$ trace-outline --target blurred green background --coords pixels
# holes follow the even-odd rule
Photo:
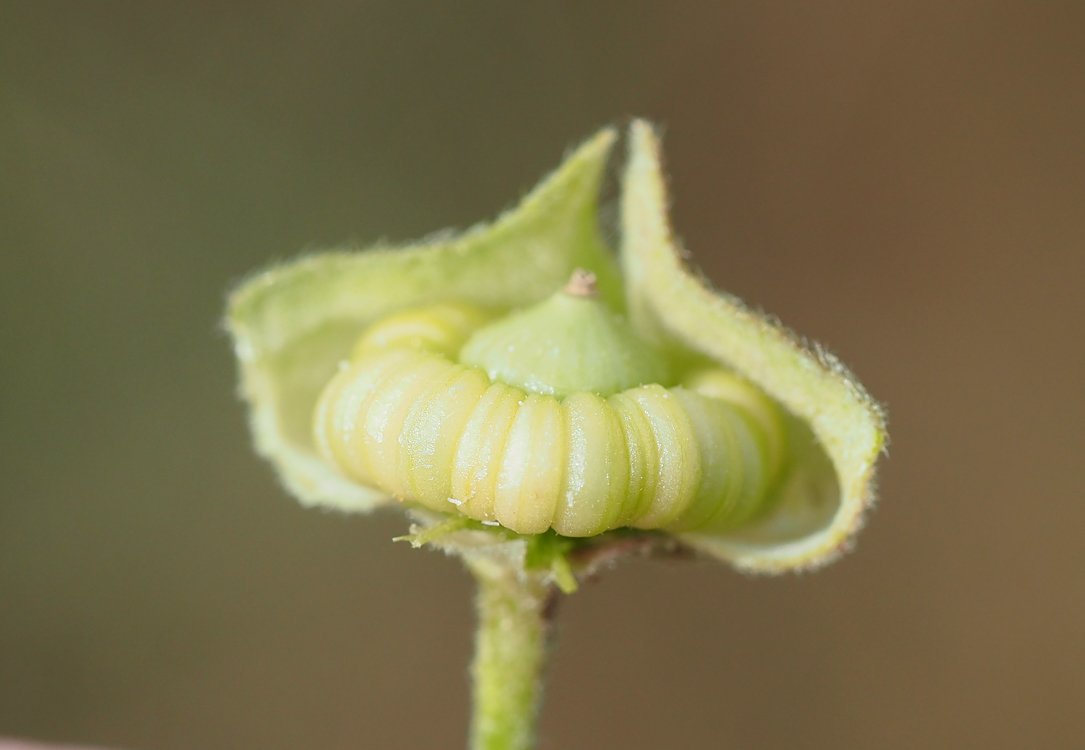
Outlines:
[[[558,163],[565,149],[603,125],[641,114],[663,125],[679,230],[712,279],[838,352],[890,410],[893,445],[882,475],[882,500],[852,556],[818,575],[754,580],[710,564],[627,564],[566,602],[542,727],[542,748],[1071,748],[1085,743],[1082,457],[1085,299],[1085,4],[1074,2],[417,3],[320,1],[303,3],[2,3],[0,13],[0,733],[135,749],[458,748],[466,731],[466,671],[472,624],[469,581],[454,561],[390,542],[405,526],[397,512],[355,518],[299,509],[251,450],[221,317],[226,291],[249,271],[307,249],[413,238],[494,215]]]

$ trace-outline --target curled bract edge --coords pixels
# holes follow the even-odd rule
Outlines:
[[[227,322],[240,364],[242,395],[249,404],[253,434],[259,452],[273,462],[287,488],[305,504],[362,512],[389,501],[383,492],[348,479],[317,453],[312,432],[313,409],[320,393],[368,325],[396,310],[443,301],[465,301],[495,309],[521,308],[549,297],[578,267],[595,273],[602,298],[626,314],[638,331],[676,359],[710,360],[737,372],[760,387],[786,410],[793,466],[770,513],[727,533],[675,535],[685,544],[748,571],[767,572],[812,568],[835,559],[847,546],[874,497],[874,467],[886,440],[884,413],[849,372],[830,354],[805,347],[793,334],[709,286],[686,267],[668,223],[666,194],[657,138],[648,123],[637,121],[631,127],[628,158],[622,180],[620,257],[616,258],[601,238],[597,214],[600,186],[617,131],[606,128],[573,152],[561,166],[515,207],[490,224],[479,225],[457,236],[406,247],[317,254],[261,272],[240,285],[230,297]]]

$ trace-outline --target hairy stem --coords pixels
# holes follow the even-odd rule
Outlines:
[[[478,626],[472,671],[473,687],[473,709],[470,750],[530,750],[534,747],[535,727],[542,691],[542,672],[546,655],[549,626],[549,611],[553,589],[538,576],[527,573],[521,567],[488,559],[468,559],[467,563],[478,584],[477,602]]]

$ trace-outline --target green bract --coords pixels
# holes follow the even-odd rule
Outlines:
[[[608,128],[583,145],[511,212],[453,238],[409,247],[321,254],[267,270],[242,284],[230,300],[228,324],[241,365],[242,392],[250,405],[257,448],[275,464],[287,486],[302,502],[358,512],[389,501],[385,492],[353,478],[322,455],[313,437],[314,410],[324,388],[356,347],[381,349],[380,337],[408,335],[413,307],[451,316],[445,327],[424,332],[424,347],[456,347],[489,316],[514,312],[469,340],[460,359],[527,391],[563,398],[579,389],[604,396],[681,371],[693,388],[729,390],[733,387],[711,374],[725,368],[754,384],[779,406],[754,409],[755,415],[784,413],[783,422],[754,434],[786,436],[781,479],[769,488],[773,496],[765,509],[732,528],[655,524],[687,544],[748,570],[772,572],[813,566],[829,561],[846,546],[873,497],[874,465],[885,441],[884,414],[847,370],[823,350],[808,351],[791,333],[749,310],[734,298],[714,291],[685,267],[667,224],[665,193],[656,137],[647,123],[632,125],[629,156],[622,182],[622,241],[618,258],[603,243],[597,223],[597,202],[603,171],[617,134]],[[589,386],[578,388],[552,356],[546,331],[514,363],[501,360],[520,328],[547,314],[555,320],[582,320],[583,340],[648,341],[642,350],[628,347],[612,369],[592,370]],[[595,273],[601,297],[614,313],[581,318],[577,299],[550,298],[578,268]],[[408,311],[390,334],[382,329],[357,342],[370,325],[398,311]],[[592,524],[568,521],[578,536]],[[636,335],[625,334],[620,316],[626,316]],[[515,312],[548,299],[552,300],[526,313]],[[778,463],[770,448],[763,449],[769,463]],[[444,377],[435,363],[427,377]],[[551,424],[540,410],[538,425]],[[597,348],[586,342],[583,357]],[[696,398],[676,390],[679,400]],[[405,366],[389,359],[386,368]],[[712,455],[697,459],[706,467]]]

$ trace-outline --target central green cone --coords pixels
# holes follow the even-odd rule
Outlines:
[[[611,310],[595,295],[592,276],[581,272],[563,289],[541,303],[513,314],[479,330],[471,337],[460,352],[460,362],[484,370],[491,380],[511,385],[532,393],[563,398],[577,392],[587,392],[607,396],[644,384],[669,384],[670,374],[665,360],[652,346],[637,335],[624,318]]]

